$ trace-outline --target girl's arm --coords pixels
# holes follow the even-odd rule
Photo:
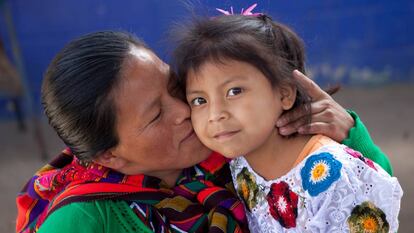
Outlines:
[[[312,121],[308,123],[304,121],[304,110],[300,108],[293,110],[283,115],[277,122],[277,126],[281,135],[289,135],[296,132],[303,134],[322,134],[331,138],[361,152],[366,156],[381,166],[392,176],[392,168],[388,158],[372,140],[368,131],[356,113],[351,111],[347,111],[340,105],[328,94],[321,89],[317,84],[300,72],[295,70],[292,74],[308,92],[313,101],[311,104]]]

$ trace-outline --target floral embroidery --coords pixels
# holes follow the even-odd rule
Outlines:
[[[291,228],[296,227],[296,219],[298,215],[297,204],[298,206],[298,195],[289,189],[288,183],[282,181],[278,183],[273,183],[270,188],[270,190],[266,198],[268,202],[269,206],[269,210],[274,219],[278,221],[284,228]]]
[[[385,213],[380,209],[376,207],[373,203],[369,202],[364,202],[355,207],[352,211],[350,216],[347,221],[351,232],[357,232],[380,233],[389,231],[389,225],[386,219]]]
[[[364,156],[358,151],[356,151],[348,147],[345,147],[344,150],[350,155],[355,158],[359,158],[359,159]]]
[[[237,174],[237,191],[240,196],[244,201],[249,211],[250,211],[256,206],[257,202],[257,195],[259,191],[258,187],[257,186],[255,177],[252,173],[251,174],[245,166],[241,171],[241,172]]]
[[[365,163],[370,167],[377,171],[377,168],[375,166],[373,161],[367,158],[365,158]]]
[[[346,146],[344,150],[350,155],[355,158],[357,158],[364,162],[367,165],[377,171],[377,169],[374,164],[372,160],[369,159],[364,157],[361,153],[352,149]]]
[[[301,170],[302,185],[304,189],[308,191],[311,196],[316,196],[320,193],[328,189],[332,183],[339,179],[341,172],[342,164],[337,160],[333,158],[332,154],[326,152],[310,156],[306,161],[305,166]]]

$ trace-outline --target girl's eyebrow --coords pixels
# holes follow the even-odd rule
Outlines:
[[[190,95],[201,94],[203,93],[203,91],[195,90],[189,90],[191,91],[186,91],[186,95]]]
[[[227,79],[222,83],[218,86],[219,88],[233,82],[238,81],[242,81],[246,79],[245,77],[241,76],[235,76],[231,77]],[[191,89],[187,89],[186,92],[187,95],[198,94],[204,93],[203,91],[195,89],[196,90]]]

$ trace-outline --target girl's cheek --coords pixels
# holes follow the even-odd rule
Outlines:
[[[196,127],[200,120],[199,118],[199,114],[196,113],[196,110],[191,110],[191,121],[193,125],[194,129]]]
[[[191,121],[194,129],[197,134],[199,134],[201,131],[202,127],[206,125],[207,124],[203,121],[205,120],[202,113],[201,113],[196,110],[197,111],[192,111],[191,116]]]
[[[195,128],[197,124],[198,120],[197,115],[194,110],[191,110],[191,124],[193,124],[193,128]]]

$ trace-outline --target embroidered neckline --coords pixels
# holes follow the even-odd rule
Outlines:
[[[330,145],[324,145],[311,153],[307,156],[300,162],[285,174],[274,179],[268,180],[267,180],[256,172],[250,165],[246,159],[242,156],[239,157],[230,162],[233,163],[239,163],[241,167],[245,167],[249,170],[248,171],[255,175],[257,179],[257,183],[260,183],[266,186],[270,186],[273,183],[282,181],[286,180],[286,178],[290,177],[294,173],[296,173],[298,169],[303,167],[305,164],[308,158],[313,155],[316,154],[317,151],[322,150],[328,147],[330,147]]]
[[[299,157],[304,157],[298,162],[296,161],[293,167],[286,173],[274,179],[267,180],[254,170],[243,156],[236,158],[231,163],[240,163],[243,167],[247,167],[248,170],[258,178],[257,183],[262,183],[267,186],[269,186],[273,183],[282,181],[286,178],[292,175],[292,173],[295,173],[297,169],[304,166],[307,159],[318,151],[327,147],[329,147],[331,142],[337,144],[336,142],[329,138],[325,136],[321,135],[314,135],[305,145],[300,153]],[[322,141],[322,145],[318,147],[314,147],[316,143]],[[304,156],[301,155],[307,152],[310,152]]]

